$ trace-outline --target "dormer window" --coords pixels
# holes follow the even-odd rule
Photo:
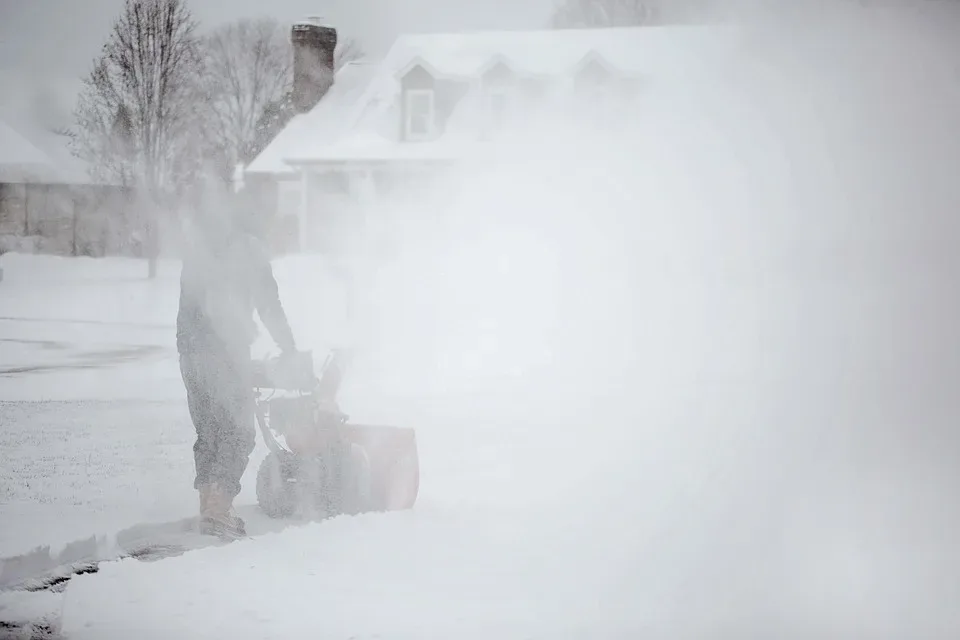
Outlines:
[[[618,125],[622,114],[621,104],[623,100],[621,88],[623,79],[617,71],[611,67],[597,54],[588,54],[573,78],[576,97],[582,115],[597,125],[605,128]]]
[[[489,139],[502,129],[507,123],[511,116],[513,97],[517,92],[517,78],[515,72],[502,60],[498,60],[482,73],[481,80],[483,127],[484,137]]]
[[[597,118],[602,119],[614,115],[617,102],[617,97],[615,89],[612,83],[608,81],[602,84],[597,84],[592,87],[592,93],[585,97],[591,109]]]
[[[485,128],[486,134],[490,136],[495,134],[502,129],[508,120],[510,109],[510,96],[507,88],[501,87],[487,89],[484,95],[484,106]]]
[[[435,127],[435,97],[433,89],[406,89],[405,94],[405,123],[404,132],[406,140],[415,141],[428,139],[432,137]]]

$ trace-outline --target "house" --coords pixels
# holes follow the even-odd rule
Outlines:
[[[135,230],[121,228],[126,199],[125,193],[117,186],[93,183],[89,178],[85,165],[70,153],[67,138],[27,118],[0,120],[0,253],[7,251],[35,252],[63,255],[89,255],[124,254],[136,250],[130,239]]]
[[[726,28],[678,26],[598,29],[416,34],[400,36],[382,61],[347,66],[336,75],[331,87],[310,112],[297,116],[247,169],[247,177],[270,175],[279,187],[276,192],[278,214],[296,229],[298,249],[325,251],[344,226],[361,225],[372,201],[393,196],[479,152],[502,137],[515,137],[553,116],[588,126],[613,127],[634,116],[648,92],[659,84],[690,82],[688,71],[736,42],[736,33]]]

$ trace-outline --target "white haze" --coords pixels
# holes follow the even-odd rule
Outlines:
[[[549,121],[461,168],[416,203],[382,202],[367,213],[396,222],[399,250],[384,267],[357,257],[352,341],[360,353],[342,398],[348,413],[417,426],[425,495],[442,497],[469,517],[497,517],[530,548],[530,567],[517,567],[517,583],[543,562],[567,566],[571,594],[564,613],[649,637],[950,638],[960,635],[960,516],[957,425],[960,352],[956,247],[960,222],[960,91],[956,10],[933,1],[916,8],[781,11],[753,14],[740,51],[708,61],[689,82],[651,83],[631,127],[612,136],[592,133],[571,120]],[[306,286],[280,292],[285,301],[317,298],[318,308],[331,303]],[[481,475],[481,459],[497,461],[498,475]],[[300,342],[323,344],[328,336],[299,334]],[[546,539],[555,557],[540,557]]]
[[[960,631],[956,500],[958,341],[956,266],[960,147],[957,39],[947,17],[911,9],[754,15],[741,51],[707,63],[702,73],[665,91],[653,82],[629,131],[604,138],[568,122],[512,140],[498,159],[466,164],[429,198],[412,205],[385,202],[370,214],[402,220],[402,251],[358,292],[356,339],[362,350],[348,399],[362,412],[364,375],[392,380],[378,410],[406,408],[409,420],[420,420],[424,477],[446,483],[435,467],[456,464],[481,448],[497,458],[504,474],[447,488],[467,509],[489,507],[538,514],[543,527],[528,530],[532,554],[540,535],[556,538],[569,552],[570,578],[597,598],[579,605],[611,622],[721,637],[949,637]]]

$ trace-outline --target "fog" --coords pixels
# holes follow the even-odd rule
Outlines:
[[[653,629],[742,633],[752,631],[787,637],[848,633],[859,637],[946,636],[957,630],[958,509],[949,487],[956,486],[958,349],[955,250],[960,189],[953,173],[960,156],[957,44],[949,10],[939,17],[912,10],[820,11],[752,13],[740,49],[678,82],[652,83],[642,109],[627,129],[601,135],[562,115],[517,135],[486,157],[459,167],[433,195],[410,206],[384,202],[371,215],[403,220],[401,250],[368,286],[358,287],[358,342],[366,347],[364,370],[396,374],[392,402],[408,401],[425,425],[423,468],[439,464],[432,456],[491,445],[507,469],[508,483],[483,478],[450,491],[466,504],[490,502],[526,510],[563,506],[546,527],[568,546],[572,578],[595,586],[598,611],[611,618],[649,615]]]
[[[208,28],[242,17],[268,15],[284,22],[291,22],[307,16],[321,15],[346,36],[359,39],[371,54],[382,55],[399,33],[484,28],[539,28],[548,22],[552,0],[527,0],[475,2],[463,0],[276,0],[268,5],[256,0],[193,0],[190,5],[195,17]],[[120,12],[123,0],[84,0],[82,7],[71,0],[0,0],[0,68],[14,69],[65,77],[85,74],[109,32],[111,20]]]
[[[36,127],[73,127],[72,115],[81,82],[109,34],[112,21],[123,6],[122,0],[84,0],[81,7],[73,0],[0,0],[0,118],[6,118]],[[342,38],[356,40],[366,54],[375,59],[384,55],[398,35],[403,33],[477,29],[538,29],[548,23],[553,0],[501,0],[481,2],[462,0],[277,0],[266,5],[258,0],[192,0],[188,5],[204,32],[240,18],[268,16],[287,24],[308,16],[320,16],[337,27]]]
[[[568,562],[571,588],[591,595],[565,614],[600,620],[616,629],[684,637],[955,637],[960,627],[960,506],[952,489],[958,485],[960,353],[956,239],[960,230],[960,91],[958,14],[947,2],[878,8],[738,6],[733,14],[743,33],[737,49],[642,88],[643,105],[623,128],[606,129],[570,113],[551,113],[443,174],[415,195],[368,204],[363,216],[383,234],[339,238],[350,250],[340,268],[352,284],[342,340],[359,354],[344,391],[345,411],[418,427],[425,491],[449,506],[514,522],[516,539],[535,556],[548,536],[554,563]],[[285,300],[315,297],[313,285],[280,292]],[[316,298],[317,313],[340,313],[339,302]],[[296,336],[303,343],[331,342],[319,329]]]

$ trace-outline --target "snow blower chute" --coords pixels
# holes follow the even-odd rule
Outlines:
[[[389,426],[351,424],[336,402],[346,358],[346,352],[334,351],[327,357],[318,379],[314,371],[312,354],[308,352],[291,357],[283,356],[257,362],[254,379],[256,418],[269,453],[258,468],[256,488],[259,506],[271,518],[284,518],[297,516],[313,519],[345,514],[410,509],[415,503],[419,488],[419,467],[417,446],[414,429]],[[278,437],[283,439],[286,446],[280,444]]]

